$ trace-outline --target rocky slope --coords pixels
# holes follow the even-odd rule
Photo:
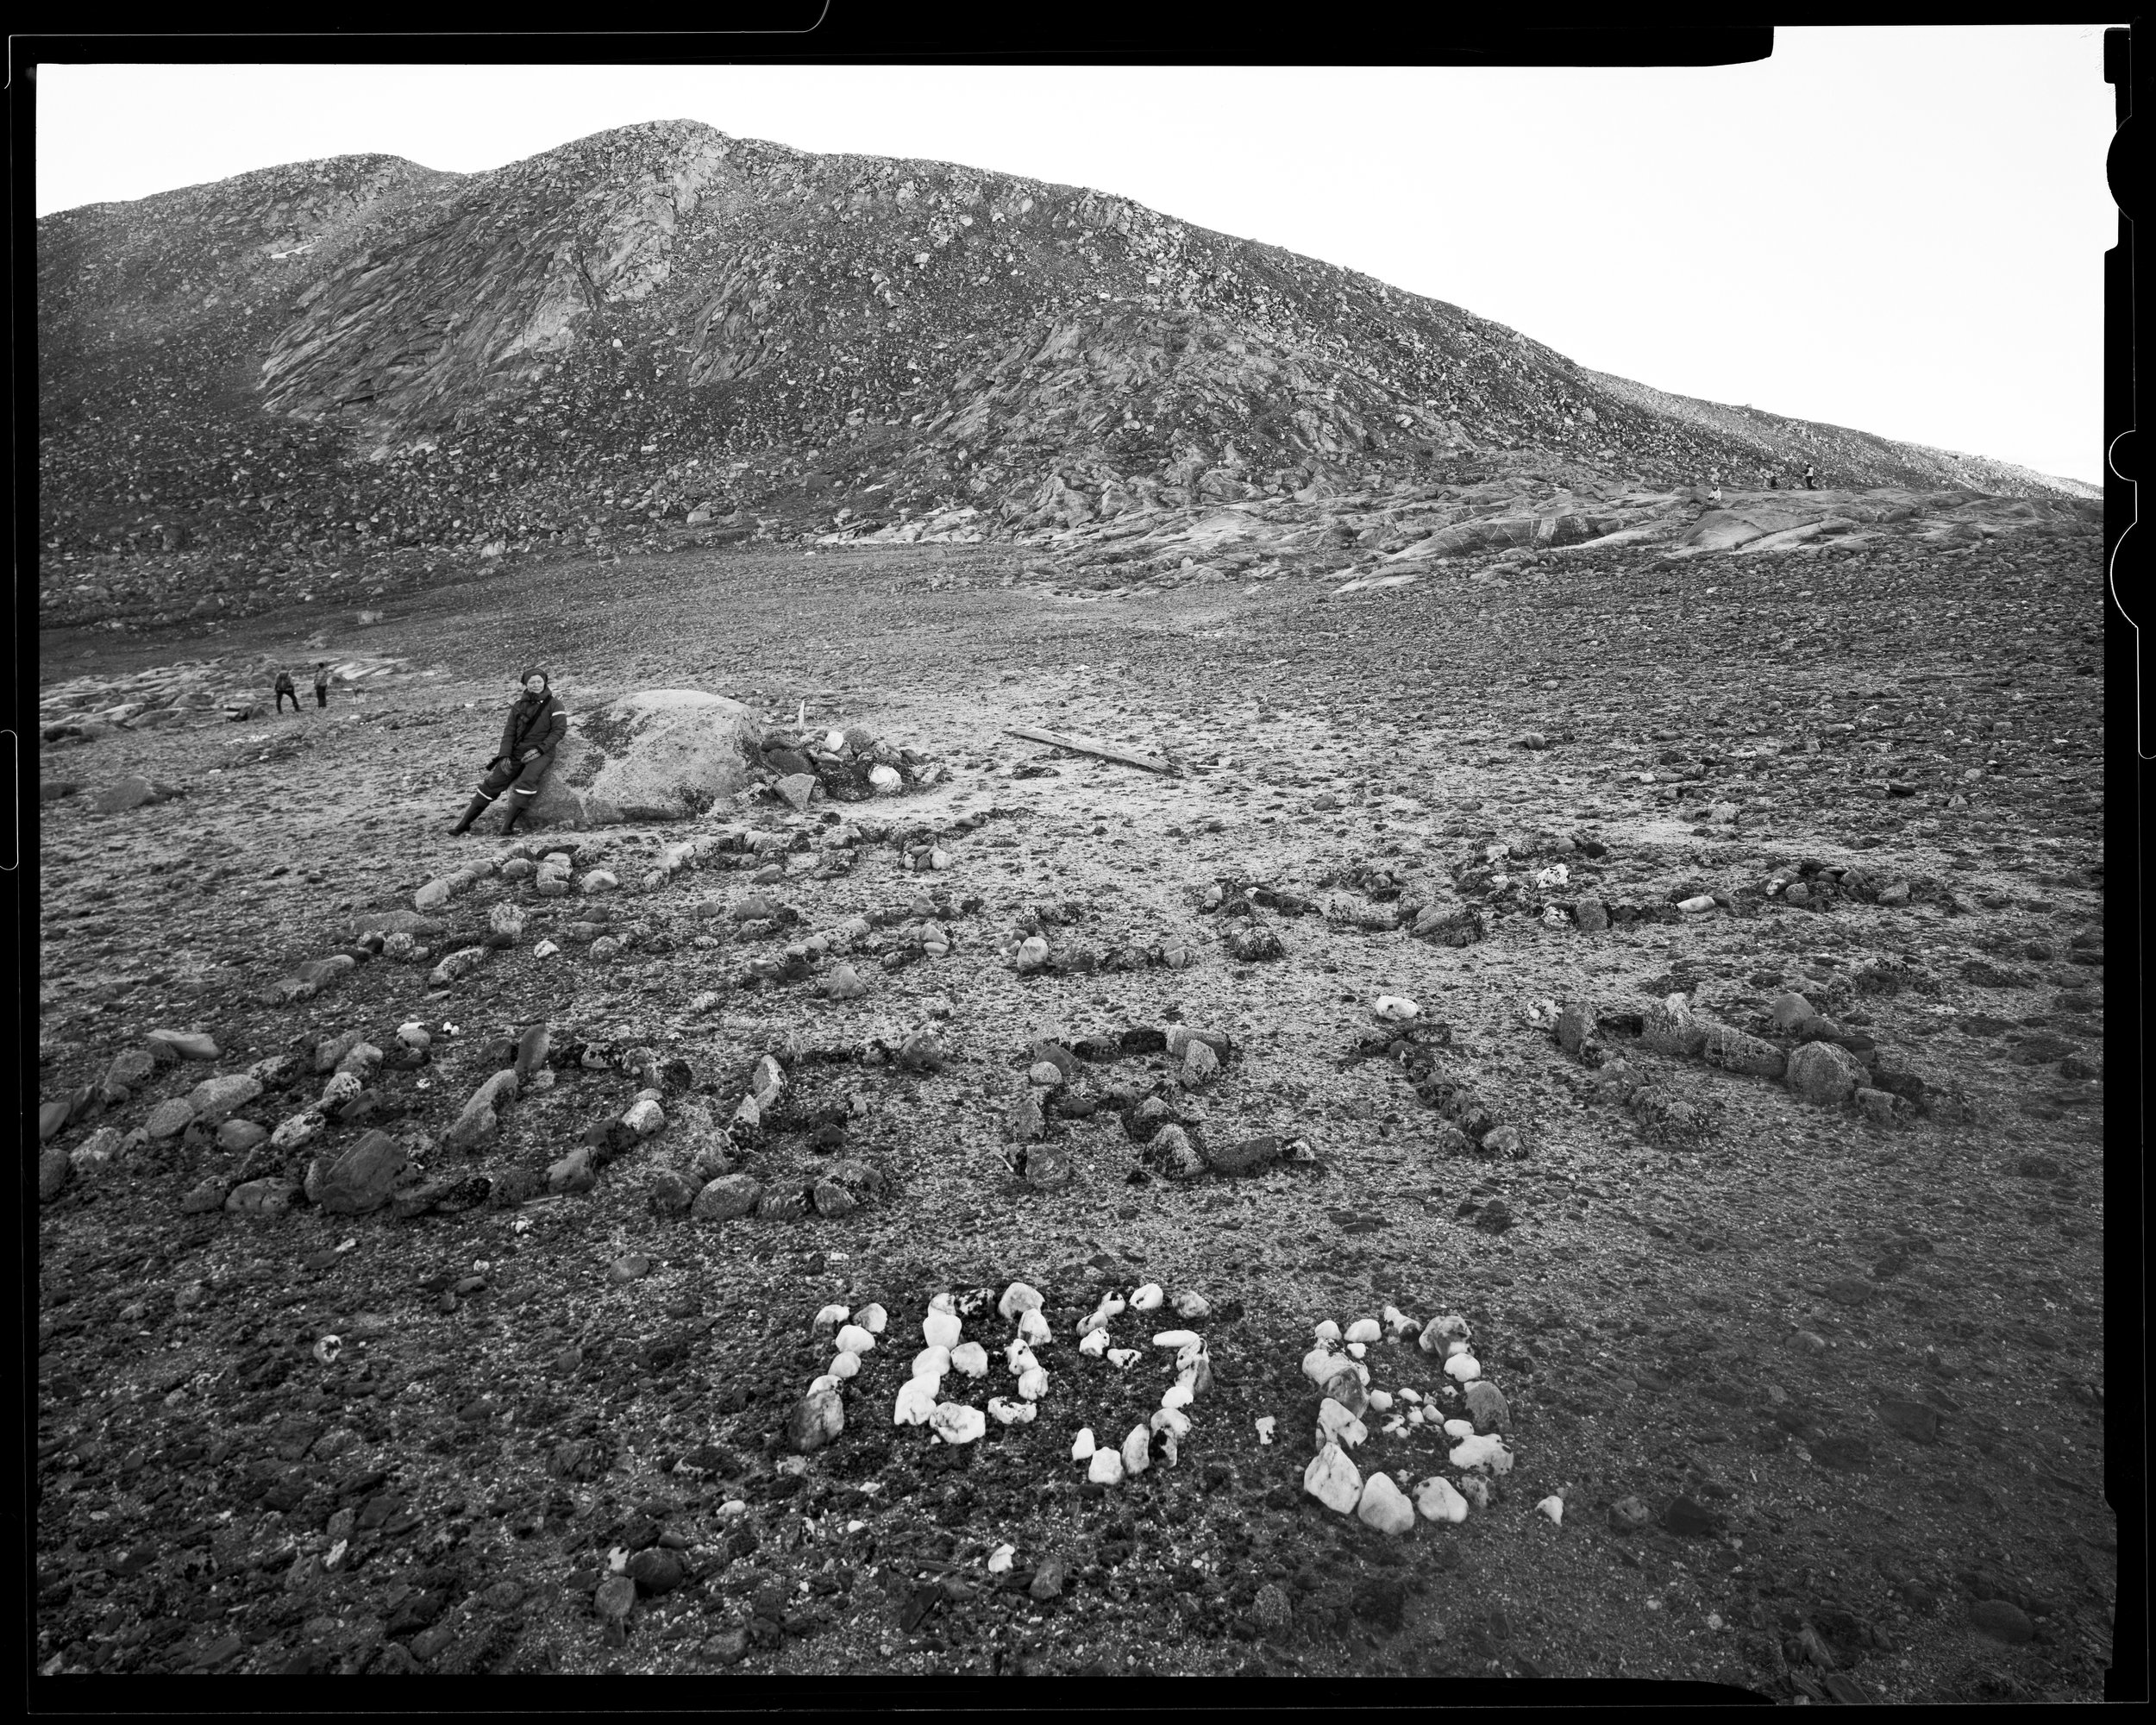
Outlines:
[[[1817,467],[1827,484],[2067,498],[2085,486],[1847,430],[1674,397],[1584,369],[1514,330],[1318,260],[1194,227],[1106,194],[936,163],[806,154],[674,121],[603,133],[489,173],[460,176],[378,155],[295,165],[139,201],[63,211],[38,224],[43,608],[50,621],[241,616],[287,591],[361,598],[441,579],[481,559],[558,549],[649,549],[677,538],[882,533],[967,538],[1069,530],[1147,509],[1281,499],[1317,530],[1333,492],[1493,475],[1556,461],[1595,480],[1663,487]]]

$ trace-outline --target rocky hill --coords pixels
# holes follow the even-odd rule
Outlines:
[[[1810,423],[1677,398],[1588,370],[1504,326],[1314,260],[1185,224],[1115,196],[937,163],[806,154],[674,121],[603,133],[489,173],[459,176],[377,155],[295,165],[139,201],[64,211],[38,223],[43,603],[47,621],[241,614],[290,585],[363,597],[488,556],[655,548],[684,537],[1026,536],[1145,510],[1275,498],[1316,511],[1333,494],[1560,465],[1571,475],[1667,487],[1817,467],[1826,484],[2061,498],[2088,494],[2077,483]]]

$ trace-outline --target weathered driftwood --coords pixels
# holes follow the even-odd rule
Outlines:
[[[1175,775],[1177,770],[1172,762],[1160,757],[1086,737],[1061,734],[1031,727],[1010,727],[1007,734],[1128,764],[1150,771]]]

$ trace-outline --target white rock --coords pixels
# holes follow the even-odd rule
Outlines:
[[[1355,1511],[1358,1519],[1381,1533],[1395,1536],[1409,1532],[1414,1525],[1415,1513],[1410,1502],[1384,1472],[1376,1472],[1365,1482]]]
[[[989,1368],[989,1360],[985,1349],[977,1342],[965,1342],[950,1352],[949,1361],[950,1365],[970,1378],[979,1378],[986,1376]]]
[[[1014,1546],[1006,1543],[998,1546],[987,1560],[987,1571],[991,1574],[1006,1573],[1012,1568],[1015,1556]]]
[[[855,1314],[856,1324],[873,1336],[882,1333],[887,1321],[887,1314],[881,1304],[871,1304]]]
[[[1182,1349],[1198,1346],[1201,1339],[1195,1333],[1182,1328],[1156,1333],[1152,1339],[1154,1347]]]
[[[836,1390],[838,1387],[840,1380],[834,1375],[828,1372],[812,1380],[807,1388],[805,1394],[812,1397],[820,1391],[827,1389]]]
[[[1188,1417],[1175,1408],[1164,1406],[1151,1415],[1148,1424],[1155,1434],[1165,1431],[1178,1438],[1188,1435],[1191,1427]]]
[[[1418,1017],[1420,1011],[1419,1004],[1409,997],[1386,994],[1376,997],[1374,1009],[1376,1016],[1383,1021],[1405,1022]]]
[[[1084,1460],[1095,1453],[1095,1440],[1093,1432],[1088,1427],[1081,1429],[1073,1443],[1071,1453],[1073,1460]]]
[[[1018,1321],[1018,1334],[1022,1339],[1031,1342],[1044,1342],[1050,1339],[1051,1335],[1050,1327],[1043,1312],[1038,1308],[1025,1310]]]
[[[1098,1449],[1092,1453],[1088,1471],[1089,1481],[1105,1485],[1119,1484],[1124,1477],[1124,1465],[1122,1456],[1118,1451],[1111,1449]]]
[[[1272,1443],[1276,1426],[1276,1416],[1266,1415],[1257,1419],[1255,1425],[1261,1445],[1269,1446]]]
[[[1451,1338],[1444,1342],[1443,1352],[1445,1358],[1451,1358],[1470,1352],[1470,1346],[1467,1340],[1458,1338]]]
[[[1479,1377],[1481,1371],[1480,1364],[1472,1355],[1463,1352],[1447,1358],[1445,1368],[1447,1375],[1460,1383],[1466,1383]]]
[[[1211,1311],[1210,1303],[1203,1295],[1194,1290],[1187,1290],[1175,1295],[1173,1304],[1177,1314],[1186,1320],[1194,1321],[1209,1315]]]
[[[976,1441],[984,1434],[987,1426],[986,1417],[980,1409],[961,1403],[944,1402],[936,1407],[929,1421],[931,1430],[946,1444],[961,1446]]]
[[[1388,1411],[1393,1407],[1394,1398],[1390,1393],[1379,1389],[1374,1389],[1368,1392],[1368,1405],[1381,1414]]]
[[[1017,1319],[1022,1313],[1038,1310],[1044,1303],[1044,1295],[1028,1284],[1015,1281],[1007,1287],[998,1303],[998,1312],[1006,1321]]]
[[[1306,1377],[1320,1387],[1338,1370],[1341,1364],[1340,1357],[1321,1344],[1307,1352],[1302,1359],[1302,1371]]]
[[[1401,1323],[1413,1323],[1395,1305],[1388,1303],[1381,1308],[1380,1320],[1388,1332]]]
[[[1107,1351],[1106,1359],[1119,1369],[1126,1369],[1141,1357],[1138,1350],[1125,1348],[1112,1348]]]
[[[1191,1383],[1179,1377],[1177,1382],[1170,1386],[1163,1394],[1161,1405],[1167,1408],[1180,1408],[1189,1405],[1194,1399],[1194,1389]]]
[[[549,938],[542,938],[533,947],[533,957],[537,959],[546,959],[559,955],[561,950],[558,944]]]
[[[1045,1395],[1049,1383],[1049,1377],[1045,1369],[1036,1364],[1020,1376],[1017,1387],[1019,1396],[1029,1402],[1037,1402]]]
[[[1313,1329],[1313,1336],[1321,1344],[1338,1343],[1342,1339],[1339,1327],[1334,1320],[1327,1319],[1316,1325]]]
[[[1411,1404],[1420,1402],[1423,1399],[1419,1390],[1410,1387],[1402,1387],[1396,1392],[1401,1399]]]
[[[1305,1490],[1337,1512],[1344,1515],[1352,1512],[1363,1489],[1361,1476],[1351,1459],[1337,1445],[1326,1444],[1307,1466],[1304,1477]]]
[[[1104,1298],[1081,1327],[1081,1334],[1099,1329],[1126,1309],[1126,1304],[1119,1295],[1109,1295]]]
[[[1125,1477],[1134,1477],[1150,1467],[1151,1458],[1150,1433],[1146,1426],[1139,1425],[1132,1428],[1121,1446],[1121,1458]]]
[[[929,1304],[929,1310],[933,1313],[955,1314],[958,1311],[958,1303],[956,1296],[949,1291],[942,1291],[931,1296]]]
[[[1410,1426],[1419,1427],[1426,1423],[1426,1412],[1424,1407],[1418,1404],[1410,1408],[1406,1417]]]
[[[1006,1350],[1006,1360],[1008,1367],[1012,1375],[1021,1377],[1026,1372],[1038,1366],[1039,1362],[1029,1346],[1022,1340],[1014,1340]]]
[[[1357,1415],[1330,1397],[1321,1400],[1317,1425],[1318,1442],[1321,1446],[1331,1442],[1350,1450],[1367,1440],[1368,1429]]]
[[[818,1331],[832,1327],[845,1325],[851,1314],[849,1308],[831,1303],[820,1309],[813,1320],[812,1329]]]
[[[931,1310],[923,1320],[923,1336],[930,1346],[949,1349],[957,1345],[962,1333],[962,1326],[957,1315],[950,1311]]]
[[[933,1413],[937,1402],[937,1387],[934,1380],[912,1377],[898,1392],[894,1405],[893,1425],[904,1426],[924,1424]]]
[[[1554,1524],[1561,1525],[1564,1506],[1564,1502],[1562,1497],[1553,1494],[1542,1500],[1535,1506],[1538,1511],[1545,1516]]]
[[[1148,1312],[1157,1309],[1164,1303],[1165,1295],[1159,1284],[1149,1283],[1134,1291],[1130,1299],[1130,1308],[1138,1312]]]
[[[1476,1433],[1472,1420],[1452,1419],[1445,1421],[1443,1428],[1447,1435],[1457,1440],[1469,1439]]]
[[[1382,1332],[1377,1320],[1364,1318],[1354,1321],[1344,1333],[1347,1342],[1365,1344],[1376,1341],[1382,1338]]]
[[[859,1357],[853,1353],[842,1351],[834,1355],[827,1369],[827,1375],[842,1382],[856,1375],[860,1368]]]
[[[1037,1414],[1037,1405],[1032,1402],[999,1397],[991,1398],[987,1410],[1000,1423],[1007,1426],[1031,1422]]]
[[[915,1357],[910,1369],[912,1376],[917,1378],[929,1377],[939,1380],[950,1369],[952,1359],[950,1350],[938,1345],[922,1349]]]
[[[857,1355],[870,1351],[875,1346],[874,1337],[864,1327],[857,1324],[847,1324],[839,1330],[836,1338],[835,1345],[839,1351]]]
[[[1083,1336],[1079,1344],[1081,1352],[1090,1357],[1098,1358],[1105,1353],[1108,1346],[1108,1336],[1105,1328],[1098,1328],[1090,1331]]]
[[[1347,1352],[1354,1359],[1360,1360],[1366,1357],[1367,1345],[1361,1341],[1351,1341],[1346,1344]]]
[[[1514,1458],[1495,1435],[1468,1436],[1451,1451],[1449,1458],[1452,1465],[1463,1470],[1488,1468],[1492,1472],[1501,1474],[1510,1471]]]
[[[1396,1417],[1386,1422],[1380,1429],[1385,1435],[1399,1435],[1407,1429],[1409,1422],[1406,1417]]]
[[[1440,1477],[1432,1477],[1421,1483],[1416,1492],[1416,1507],[1426,1519],[1436,1522],[1458,1523],[1464,1521],[1468,1514],[1468,1502],[1449,1482]]]

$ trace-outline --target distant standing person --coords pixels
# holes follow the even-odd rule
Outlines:
[[[521,673],[522,692],[511,708],[498,754],[492,762],[473,800],[453,829],[455,834],[467,833],[473,821],[507,788],[512,791],[501,830],[505,835],[513,831],[540,789],[566,728],[567,712],[551,693],[548,673],[535,666]]]
[[[277,714],[281,714],[285,699],[289,697],[291,700],[295,714],[301,711],[301,706],[297,697],[296,687],[289,670],[280,668],[276,676],[274,687]]]
[[[1817,490],[1819,486],[1814,467],[1808,463],[1804,476],[1804,485],[1806,489]]]
[[[315,670],[314,688],[318,708],[326,708],[329,681],[329,673],[327,662],[318,662]]]

